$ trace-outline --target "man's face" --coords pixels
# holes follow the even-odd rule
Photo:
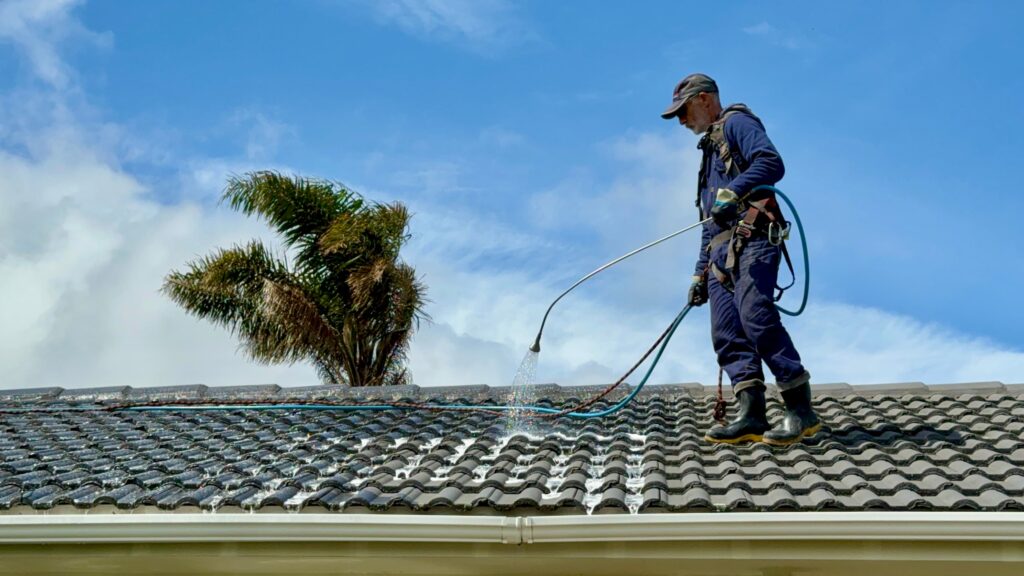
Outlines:
[[[708,128],[715,119],[711,111],[711,99],[708,94],[703,92],[690,99],[680,111],[678,115],[679,123],[692,131],[695,135],[702,135]]]

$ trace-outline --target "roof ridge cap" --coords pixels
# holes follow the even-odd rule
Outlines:
[[[332,385],[285,387],[275,384],[212,386],[201,384],[143,387],[109,386],[83,388],[41,387],[0,390],[0,403],[7,404],[72,402],[77,403],[120,401],[149,402],[175,399],[208,400],[212,401],[234,399],[277,401],[289,398],[314,398],[328,396],[337,398],[356,397],[366,400],[377,398],[407,398],[423,400],[430,398],[497,398],[512,391],[512,386],[491,386],[484,384],[421,387],[417,385],[357,388]],[[1024,395],[1024,383],[1006,384],[1000,381],[989,381],[931,384],[916,381],[872,384],[827,383],[810,385],[814,396],[874,396],[996,394]],[[637,395],[643,398],[684,395],[699,399],[716,393],[718,388],[697,382],[647,384]],[[554,401],[598,394],[613,384],[579,384],[537,383],[531,386]],[[624,381],[616,391],[634,391],[636,386]],[[777,388],[774,384],[769,387],[777,394]]]

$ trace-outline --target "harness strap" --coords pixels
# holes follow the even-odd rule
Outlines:
[[[748,207],[743,219],[735,227],[721,232],[711,239],[708,247],[709,254],[724,243],[729,244],[724,271],[711,262],[709,268],[723,286],[732,290],[732,280],[738,272],[740,254],[750,237],[756,232],[764,232],[757,227],[758,220],[763,214],[770,225],[786,224],[781,210],[773,195],[763,199],[747,202]],[[744,113],[757,118],[749,108],[742,104],[735,104],[726,108],[699,141],[698,148],[703,152],[703,157],[698,175],[697,197],[695,203],[702,219],[705,217],[700,195],[707,183],[709,159],[712,153],[716,153],[725,166],[727,174],[734,178],[746,169],[746,160],[739,154],[733,154],[724,132],[725,123],[730,116],[739,113]],[[795,284],[795,271],[784,238],[779,243],[792,280],[786,287],[774,286],[778,292],[774,297],[774,301],[779,301],[786,290]]]
[[[784,294],[785,291],[793,286],[796,280],[795,275],[794,267],[788,250],[784,240],[780,245],[781,247],[782,254],[786,263],[791,276],[791,280],[789,284],[784,287],[781,287],[776,284],[776,288],[778,292],[774,298],[774,302],[778,302]]]
[[[698,183],[695,204],[702,219],[706,218],[701,201],[701,194],[707,184],[708,164],[712,153],[716,152],[726,167],[726,172],[732,179],[746,169],[745,161],[740,154],[733,155],[724,132],[724,126],[729,117],[738,113],[744,113],[757,118],[749,108],[743,104],[733,104],[724,109],[717,120],[711,124],[696,146],[702,151],[702,160],[698,175]]]
[[[781,212],[773,215],[772,205],[777,210],[778,206],[772,197],[761,201],[752,202],[744,218],[734,227],[723,231],[714,236],[709,242],[707,250],[709,254],[722,245],[728,243],[728,248],[725,265],[725,270],[720,269],[717,265],[709,261],[709,269],[723,286],[731,291],[733,283],[732,279],[738,274],[739,257],[746,244],[755,233],[764,232],[753,224],[760,214],[765,214],[770,223],[777,223],[781,218]],[[779,245],[791,277],[790,283],[784,287],[776,284],[775,288],[778,292],[772,300],[778,302],[787,290],[795,284],[795,270],[786,244],[783,239]]]
[[[710,240],[707,250],[709,254],[722,245],[730,241],[734,230],[730,228],[719,233]]]
[[[715,249],[724,244],[729,243],[730,247],[729,252],[731,258],[732,251],[731,247],[735,228],[731,228],[723,231],[712,238],[708,245],[709,263],[709,270],[713,273],[720,284],[728,290],[732,291],[732,281],[731,277],[727,272],[722,270],[710,259],[710,255]],[[728,259],[727,260],[727,269],[731,271]]]

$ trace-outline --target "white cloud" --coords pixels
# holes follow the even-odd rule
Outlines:
[[[745,27],[741,30],[748,35],[762,38],[772,44],[793,51],[799,50],[803,48],[807,48],[809,44],[807,40],[782,31],[768,22],[763,21],[755,25]]]
[[[200,382],[228,385],[273,381],[294,385],[317,383],[313,370],[302,367],[261,367],[250,363],[236,349],[236,341],[222,329],[191,318],[159,292],[164,274],[212,248],[267,235],[262,225],[225,210],[210,210],[188,202],[166,207],[146,199],[148,191],[135,178],[99,158],[73,129],[58,130],[60,142],[38,157],[0,153],[0,219],[0,317],[5,318],[0,334],[0,364],[5,368],[4,388],[56,385],[68,388],[105,385],[151,386]]]
[[[1021,381],[1020,374],[1024,373],[1024,353],[985,339],[967,337],[940,326],[919,321],[909,317],[877,309],[834,303],[812,301],[804,315],[787,323],[793,325],[794,338],[814,378],[819,382],[880,383],[911,381],[921,381],[929,383],[948,383],[999,380],[1009,383]]]
[[[243,129],[245,136],[244,140],[245,158],[249,161],[263,161],[272,157],[282,142],[288,138],[295,136],[296,132],[294,128],[283,122],[277,120],[262,111],[248,107],[237,110],[228,117],[228,126]]]
[[[111,36],[88,31],[70,16],[71,9],[82,2],[78,0],[4,0],[0,5],[0,44],[10,42],[23,54],[37,77],[51,86],[63,88],[69,84],[71,72],[58,54],[57,44],[68,37],[81,37],[98,44],[108,44]]]
[[[513,47],[531,43],[537,40],[536,35],[519,16],[513,4],[506,0],[372,0],[362,3],[369,8],[380,22],[397,26],[405,32],[421,38],[434,39],[459,45],[482,53],[498,53]]]
[[[422,194],[440,197],[450,197],[472,191],[461,183],[465,168],[461,162],[455,160],[425,161],[410,159],[403,163],[404,167],[394,169],[390,174],[390,181],[396,186],[418,190]]]

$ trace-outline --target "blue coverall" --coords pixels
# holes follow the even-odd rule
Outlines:
[[[754,234],[745,245],[739,258],[737,274],[733,278],[734,292],[727,290],[712,273],[708,273],[708,294],[710,303],[713,345],[720,365],[728,375],[736,393],[747,387],[764,386],[763,360],[768,366],[781,390],[795,388],[809,381],[809,377],[775,306],[773,298],[781,255],[780,247],[772,245],[764,234]],[[702,161],[706,182],[700,182],[699,198],[703,217],[710,215],[718,188],[729,188],[742,198],[758,185],[773,185],[784,177],[784,167],[781,157],[768,137],[760,120],[746,113],[734,113],[727,118],[723,130],[733,157],[738,152],[744,162],[740,166],[745,169],[734,178],[730,177],[714,146],[705,147]],[[707,249],[711,239],[724,229],[712,220],[703,225],[701,250],[695,274],[702,275],[710,260],[725,272],[728,243],[718,246],[710,255]]]

